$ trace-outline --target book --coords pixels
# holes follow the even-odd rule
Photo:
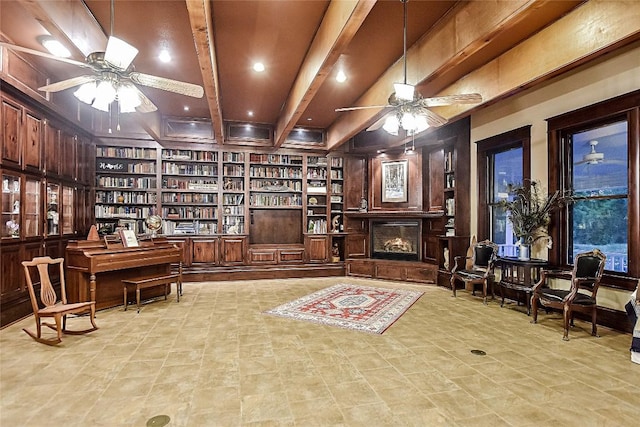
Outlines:
[[[138,247],[139,243],[136,236],[135,231],[127,229],[121,229],[120,232],[121,241],[122,241],[124,247]]]

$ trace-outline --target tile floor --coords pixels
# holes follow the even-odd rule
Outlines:
[[[20,330],[24,327],[35,328],[32,317],[0,330],[0,426],[145,426],[154,415],[170,416],[169,426],[309,426],[640,426],[640,367],[629,361],[630,336],[600,327],[600,338],[591,338],[589,324],[577,321],[569,342],[563,342],[559,314],[541,314],[537,325],[530,324],[523,307],[512,304],[501,308],[497,299],[484,306],[479,299],[461,291],[454,300],[446,289],[429,286],[348,278],[318,278],[235,282],[185,283],[182,301],[160,299],[144,305],[140,313],[120,307],[98,312],[98,331],[82,336],[65,336],[61,345],[52,348],[35,342]],[[345,281],[380,287],[399,287],[424,290],[424,296],[381,336],[264,315],[263,311],[316,290]],[[88,320],[74,317],[68,324],[82,328]],[[473,348],[486,351],[485,357],[472,354]]]

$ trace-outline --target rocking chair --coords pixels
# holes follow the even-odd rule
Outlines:
[[[55,345],[61,342],[62,333],[75,335],[87,333],[98,329],[95,323],[95,301],[72,303],[67,303],[65,280],[64,275],[63,258],[52,259],[48,256],[35,258],[31,261],[22,261],[36,323],[37,333],[35,334],[25,328],[23,330],[36,341],[49,345]],[[66,319],[68,314],[80,314],[90,312],[89,319],[93,328],[80,331],[71,331],[66,329]],[[61,298],[59,302],[49,275],[49,267],[58,265],[59,271]],[[39,300],[35,293],[30,267],[36,267],[40,281]],[[42,337],[42,324],[57,331],[57,339],[47,339]],[[42,322],[40,318],[53,317],[56,324]],[[45,306],[40,309],[40,305]]]

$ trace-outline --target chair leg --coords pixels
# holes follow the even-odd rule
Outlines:
[[[596,320],[597,314],[597,309],[595,306],[592,311],[592,336],[596,337],[600,337],[599,336],[597,333],[597,324]]]
[[[450,279],[450,284],[452,291],[452,296],[455,297],[456,297],[456,290],[455,281],[455,277],[452,275]]]
[[[569,305],[564,305],[563,312],[564,329],[563,340],[568,342],[569,338],[569,331],[570,323],[572,315],[571,308]]]
[[[488,304],[487,299],[487,284],[486,279],[483,283],[483,304],[486,305]]]
[[[538,298],[536,294],[532,294],[531,299],[531,303],[530,301],[531,306],[532,318],[531,323],[535,324],[537,323],[538,305]]]

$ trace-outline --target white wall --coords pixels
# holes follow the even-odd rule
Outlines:
[[[477,176],[477,151],[476,142],[526,125],[531,125],[531,137],[532,179],[547,183],[547,126],[546,119],[636,90],[640,89],[640,43],[636,42],[632,45],[609,54],[602,58],[582,66],[575,70],[477,112],[471,116],[471,176]],[[629,297],[629,293],[604,289],[598,295],[598,304],[622,311]],[[471,233],[477,235],[478,181],[471,179]],[[546,253],[536,252],[533,256],[546,258]]]

